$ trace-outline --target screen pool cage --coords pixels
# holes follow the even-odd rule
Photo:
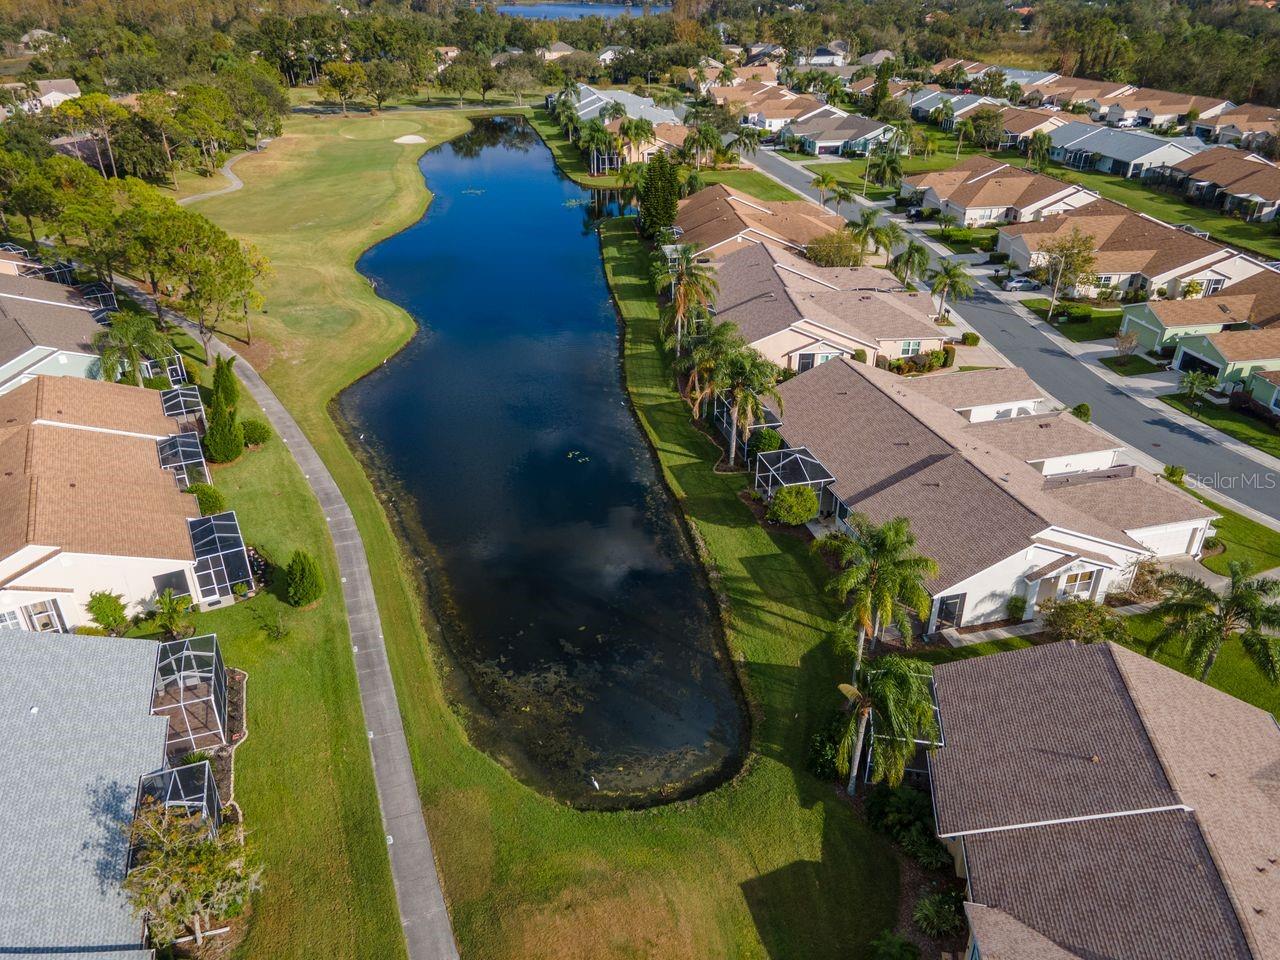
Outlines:
[[[804,447],[762,452],[756,456],[754,483],[755,489],[767,498],[771,498],[778,489],[790,486],[809,486],[818,493],[834,480],[834,476]]]
[[[198,750],[214,748],[226,744],[228,736],[226,671],[216,636],[211,634],[159,643],[153,685],[152,713],[168,720],[167,752],[172,758]]]
[[[178,421],[181,426],[181,432],[190,432],[202,435],[205,427],[204,410],[198,388],[192,385],[186,385],[161,391],[162,409],[164,416]]]
[[[198,817],[207,821],[214,833],[221,827],[221,805],[211,764],[207,761],[163,769],[143,776],[140,780],[137,805],[139,809],[149,805],[158,805],[181,816]]]
[[[254,585],[247,552],[235,512],[227,512],[188,520],[196,562],[195,572],[198,586],[199,601],[204,602],[233,596],[238,586],[250,591]]]
[[[180,487],[184,488],[194,483],[207,482],[208,474],[199,437],[192,431],[167,437],[157,441],[157,447],[161,465],[175,474]]]
[[[142,370],[145,377],[149,379],[160,377],[166,378],[172,386],[180,386],[188,382],[186,371],[180,355],[175,351],[162,357],[156,358],[144,358],[142,365]]]
[[[83,299],[98,309],[115,312],[119,309],[114,289],[106,282],[96,281],[91,283],[80,286],[77,290]]]
[[[904,768],[904,781],[927,790],[929,781],[928,752],[933,749],[945,747],[945,735],[933,680],[929,679],[929,688],[935,727],[937,731],[937,738],[912,738],[914,749]],[[874,714],[868,724],[868,744],[862,782],[869,784],[873,782],[876,745],[889,740],[903,740],[901,738],[877,731]]]

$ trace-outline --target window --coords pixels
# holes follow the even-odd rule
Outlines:
[[[1067,574],[1059,591],[1062,596],[1082,596],[1086,597],[1091,594],[1093,582],[1096,573],[1095,569]]]
[[[17,611],[0,611],[0,628],[9,629],[22,629],[22,622]]]
[[[1114,282],[1114,278],[1109,275],[1100,275],[1098,278],[1098,286],[1103,288],[1112,286]]]
[[[35,632],[67,632],[56,598],[22,607],[22,611],[30,629]]]
[[[913,356],[918,355],[921,351],[921,340],[909,340],[902,342],[901,356]]]
[[[1204,291],[1204,295],[1210,295],[1218,292],[1223,288],[1225,281],[1221,278],[1213,278],[1207,281]]]

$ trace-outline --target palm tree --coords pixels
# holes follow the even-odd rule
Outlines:
[[[837,749],[837,768],[842,777],[847,777],[847,793],[855,794],[857,773],[861,763],[867,728],[870,722],[875,726],[876,760],[871,779],[875,782],[883,781],[892,786],[899,785],[919,741],[936,742],[938,733],[931,692],[929,666],[921,661],[890,654],[866,664],[860,669],[854,683],[838,685],[849,706],[848,723]]]
[[[1229,564],[1230,582],[1221,595],[1197,578],[1170,572],[1160,578],[1160,585],[1171,592],[1152,610],[1165,626],[1148,645],[1148,654],[1154,654],[1175,639],[1182,643],[1186,663],[1204,682],[1227,640],[1239,640],[1246,654],[1262,674],[1274,685],[1280,678],[1280,581],[1261,578],[1251,579],[1246,565],[1234,561]]]
[[[842,183],[838,183],[835,187],[831,189],[831,195],[835,206],[835,210],[838,216],[844,203],[853,203],[856,195],[852,189]]]
[[[879,220],[879,213],[873,209],[863,209],[860,213],[858,220],[850,222],[847,228],[852,234],[859,245],[859,265],[866,260],[868,249],[874,243]]]
[[[112,314],[109,327],[95,334],[93,344],[101,355],[101,367],[105,380],[116,381],[122,377],[135,386],[141,385],[143,362],[148,357],[157,359],[172,353],[172,348],[156,328],[154,320],[147,314],[129,312]]]
[[[734,143],[740,152],[749,155],[754,155],[757,151],[761,142],[763,132],[761,128],[748,124],[742,124],[738,126]]]
[[[954,115],[954,107],[952,101],[949,99],[944,101],[936,107],[930,113],[930,119],[935,125],[945,129],[947,121],[953,119]]]
[[[963,119],[954,125],[954,129],[957,135],[956,159],[959,158],[961,147],[966,136],[973,140],[975,132],[972,122],[967,119]]]
[[[690,405],[692,416],[695,421],[701,418],[702,404],[713,394],[717,381],[731,358],[747,347],[736,325],[730,321],[712,322],[703,325],[689,337],[689,351],[685,356],[677,358],[675,364],[676,371],[687,376],[686,398]]]
[[[941,237],[945,240],[949,235],[951,228],[957,224],[958,218],[953,214],[946,211],[941,211],[935,220],[939,224]]]
[[[894,249],[906,243],[907,239],[906,233],[899,224],[887,219],[873,229],[872,240],[876,248],[884,252],[886,263],[892,258]]]
[[[629,147],[635,144],[644,144],[653,140],[655,133],[653,121],[643,118],[634,118],[626,117],[621,121],[619,133],[625,145]]]
[[[642,162],[626,163],[619,172],[619,176],[623,185],[638,191],[643,185],[648,168],[646,163]]]
[[[764,416],[763,396],[771,399],[780,414],[782,402],[777,387],[781,373],[778,367],[749,346],[726,359],[723,370],[717,376],[717,388],[728,395],[731,408],[729,455],[729,467],[735,466],[738,437],[747,435],[751,425]]]
[[[877,185],[889,187],[897,185],[902,180],[902,158],[895,145],[891,142],[882,145],[872,152],[867,174]]]
[[[625,107],[620,101],[612,100],[600,110],[599,115],[605,123],[614,120],[621,120],[626,119],[628,115]]]
[[[677,356],[681,352],[683,336],[689,323],[698,316],[704,315],[714,300],[719,286],[713,271],[707,264],[699,263],[694,245],[680,245],[669,264],[662,283],[670,290],[670,300],[667,306],[667,323]]]
[[[912,278],[923,278],[929,268],[931,260],[930,253],[926,247],[915,239],[909,239],[904,249],[890,261],[889,268],[903,284],[909,283]]]
[[[601,155],[607,155],[612,145],[612,136],[598,117],[589,121],[582,127],[578,142],[581,150],[590,157],[590,172],[594,176],[599,174],[598,159]]]
[[[683,102],[683,98],[680,93],[672,89],[663,89],[655,91],[652,98],[657,106],[669,108],[673,108],[679,105]]]
[[[922,136],[921,141],[921,152],[923,156],[928,157],[934,156],[937,152],[939,139],[937,133],[933,131],[925,131]]]
[[[869,634],[874,649],[883,625],[893,623],[908,643],[912,633],[910,612],[926,620],[932,605],[932,598],[924,583],[937,574],[937,565],[933,560],[916,552],[908,518],[899,517],[877,526],[864,516],[853,514],[847,521],[854,535],[836,534],[815,542],[816,549],[839,562],[839,569],[828,581],[826,589],[849,607],[841,617],[836,639],[841,646],[848,645],[855,656],[854,677],[862,665],[864,641]]]
[[[816,175],[811,182],[810,186],[814,189],[818,191],[820,204],[825,206],[827,194],[838,186],[839,182],[834,175],[829,172],[823,171]]]
[[[1198,370],[1184,372],[1181,377],[1179,386],[1187,398],[1189,407],[1195,412],[1203,395],[1216,386],[1217,382],[1216,378],[1207,372]]]
[[[167,636],[173,639],[178,639],[188,635],[192,629],[188,613],[191,606],[191,599],[186,594],[176,596],[172,588],[167,588],[155,599],[155,612],[154,619],[156,627]]]
[[[928,272],[931,292],[939,297],[939,320],[945,315],[947,295],[960,299],[966,299],[974,294],[974,286],[971,278],[961,263],[943,258],[936,267]]]
[[[708,153],[714,156],[716,150],[722,146],[720,134],[715,126],[709,123],[704,123],[697,126],[686,139],[685,147],[692,147],[693,152],[695,169],[701,166],[703,154]]]
[[[1037,171],[1042,171],[1048,166],[1050,154],[1052,147],[1052,139],[1047,132],[1040,130],[1033,133],[1029,143],[1028,154],[1030,167]]]

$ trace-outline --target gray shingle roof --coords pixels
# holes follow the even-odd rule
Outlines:
[[[141,948],[142,929],[120,889],[128,855],[121,827],[132,814],[139,777],[163,766],[167,721],[150,715],[156,644],[151,640],[0,631],[0,837],[4,838],[0,869],[0,947],[28,947],[37,955],[78,958],[109,955],[114,960],[137,960],[151,954]]]
[[[1123,162],[1133,162],[1168,147],[1186,158],[1209,146],[1196,138],[1167,138],[1143,130],[1115,128],[1075,122],[1071,122],[1049,133],[1054,148],[1095,153]]]
[[[601,111],[611,102],[620,102],[626,110],[627,116],[637,119],[647,119],[655,123],[680,123],[686,109],[682,105],[672,109],[657,106],[651,98],[641,97],[624,90],[599,90],[581,82],[577,89],[576,101],[579,118],[585,121],[598,117]]]

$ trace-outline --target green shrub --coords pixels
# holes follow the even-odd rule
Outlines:
[[[197,482],[189,485],[186,491],[196,497],[202,517],[224,512],[229,508],[225,496],[215,487],[210,483]]]
[[[807,523],[817,514],[819,505],[817,494],[812,488],[805,486],[791,486],[782,488],[775,493],[766,514],[766,519],[772,522],[795,526]]]
[[[225,358],[218,355],[215,359],[215,367],[211,390],[216,402],[220,402],[223,407],[230,411],[235,411],[239,398],[239,384],[233,370],[236,357]]]
[[[1186,468],[1179,465],[1168,464],[1163,469],[1163,476],[1172,483],[1179,485],[1183,485],[1186,474]]]
[[[806,765],[810,773],[825,784],[838,780],[837,758],[838,746],[846,725],[847,719],[842,713],[837,712],[833,714],[827,728],[812,735],[806,760]]]
[[[1091,422],[1091,406],[1087,403],[1080,403],[1071,408],[1070,413],[1085,423]]]
[[[187,383],[194,385],[198,385],[201,381],[200,370],[199,366],[189,357],[182,355],[181,360],[182,366],[185,373]]]
[[[886,930],[871,942],[868,960],[919,960],[920,954],[919,948],[914,944],[890,930]]]
[[[852,359],[857,362],[866,364],[867,360],[867,352],[863,349],[856,349],[852,354]]]
[[[944,344],[942,349],[944,354],[943,368],[949,368],[953,366],[955,361],[957,352],[956,348],[952,343]]]
[[[273,435],[271,428],[267,422],[261,419],[249,418],[241,422],[245,445],[255,447],[263,445],[270,441]]]
[[[972,347],[980,344],[980,336],[975,332],[971,331],[967,331],[961,334],[961,342],[963,345]]]
[[[128,623],[123,595],[104,591],[95,591],[90,594],[86,608],[93,622],[109,634],[115,634],[126,628]]]
[[[178,758],[175,766],[180,766],[193,765],[212,760],[212,755],[209,751],[196,750],[187,753]]]
[[[90,636],[109,636],[108,631],[98,626],[85,624],[76,627],[74,632],[79,635]]]
[[[766,427],[752,432],[748,441],[748,452],[751,457],[762,453],[774,451],[781,449],[783,444],[783,439],[779,432],[771,428]]]
[[[1202,545],[1202,550],[1218,550],[1224,546],[1223,540],[1219,537],[1215,535],[1204,538]]]
[[[866,795],[865,810],[868,823],[875,829],[897,840],[906,835],[914,825],[921,824],[932,827],[933,819],[931,800],[924,792],[909,786],[890,787],[882,783],[872,787]]]
[[[915,824],[900,841],[903,851],[927,870],[940,870],[954,864],[954,858],[944,845],[938,840],[933,831],[933,827]]]
[[[958,931],[964,927],[964,919],[962,911],[962,896],[952,891],[941,891],[924,895],[917,901],[912,914],[914,922],[928,936],[938,939]]]
[[[1013,620],[1022,621],[1025,617],[1027,605],[1027,600],[1024,596],[1014,595],[1009,598],[1006,604],[1006,609],[1008,617]]]
[[[159,376],[151,377],[143,379],[143,386],[148,389],[157,390],[165,390],[170,389],[172,385],[167,376]]]
[[[216,463],[228,463],[237,459],[242,453],[245,445],[242,426],[236,418],[234,410],[227,408],[221,401],[218,394],[215,394],[204,442],[207,460]]]
[[[301,607],[307,606],[319,600],[324,592],[324,582],[317,562],[307,551],[295,550],[286,568],[286,584],[287,600],[292,606]]]

